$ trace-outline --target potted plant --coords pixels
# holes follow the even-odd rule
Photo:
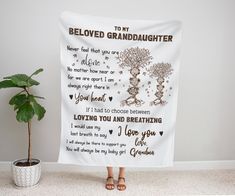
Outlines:
[[[31,78],[43,71],[43,69],[39,69],[29,76],[25,74],[16,74],[11,76],[3,77],[4,81],[0,81],[0,89],[7,88],[18,88],[21,90],[9,100],[9,104],[13,106],[16,113],[16,117],[17,121],[27,123],[28,139],[28,155],[27,159],[23,159],[17,160],[12,163],[12,172],[14,181],[17,186],[24,187],[29,187],[34,185],[38,183],[41,175],[41,164],[40,160],[32,158],[31,135],[31,121],[35,114],[38,120],[40,120],[43,118],[46,111],[37,101],[37,99],[44,99],[43,97],[37,96],[31,93],[31,87],[39,85],[39,82]]]

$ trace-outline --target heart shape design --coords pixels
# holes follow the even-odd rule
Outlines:
[[[70,95],[69,96],[71,100],[73,99],[73,95],[72,94]]]
[[[113,132],[113,130],[109,130],[109,133],[112,134]]]
[[[110,103],[112,101],[113,97],[109,97]]]
[[[163,135],[163,131],[161,131],[158,133],[162,136]]]

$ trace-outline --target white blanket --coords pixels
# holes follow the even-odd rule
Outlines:
[[[177,21],[163,21],[129,20],[81,15],[65,11],[61,16],[60,26],[61,30],[61,62],[62,66],[61,73],[61,141],[59,159],[59,163],[68,163],[91,166],[157,167],[172,166],[174,153],[174,141],[176,117],[178,84],[179,60],[179,51],[181,39],[181,24]]]

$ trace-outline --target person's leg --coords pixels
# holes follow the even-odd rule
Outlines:
[[[106,188],[109,190],[113,190],[114,188],[113,172],[113,168],[111,167],[107,167],[108,177],[107,175]]]
[[[125,168],[124,167],[120,167],[119,170],[118,185],[117,186],[118,190],[120,190],[121,191],[126,189],[125,180]]]

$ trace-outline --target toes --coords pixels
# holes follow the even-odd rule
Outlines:
[[[106,188],[109,190],[110,190],[114,189],[114,185],[110,184],[106,184]]]
[[[120,184],[119,186],[118,184],[118,189],[121,191],[126,189],[126,186],[124,184]]]

